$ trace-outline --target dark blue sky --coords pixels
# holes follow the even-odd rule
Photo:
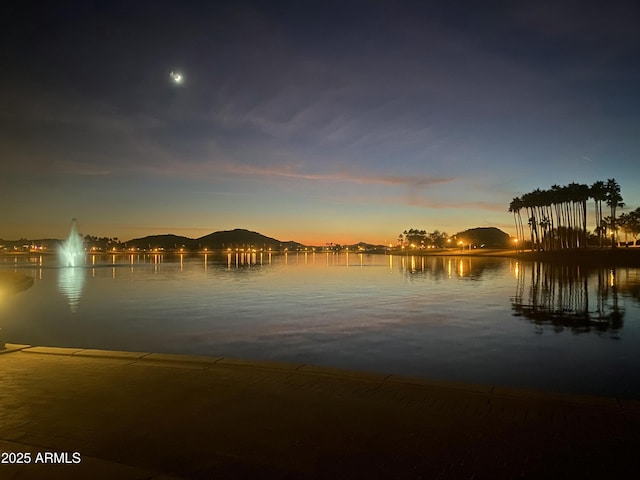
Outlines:
[[[635,2],[460,2],[352,1],[238,2],[82,2],[17,3],[7,11],[8,27],[2,33],[5,74],[0,79],[3,107],[0,113],[1,203],[7,205],[0,226],[0,238],[65,236],[71,217],[77,217],[84,233],[127,238],[169,232],[196,237],[221,229],[244,227],[279,238],[312,243],[360,241],[391,243],[404,228],[440,229],[452,233],[474,226],[497,226],[511,233],[511,218],[506,210],[513,197],[538,187],[617,178],[628,206],[640,207],[640,94],[640,9]],[[183,84],[172,83],[171,70],[184,73]]]

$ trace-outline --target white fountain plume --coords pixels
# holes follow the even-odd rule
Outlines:
[[[61,258],[62,266],[69,267],[73,267],[84,264],[84,248],[83,241],[78,231],[76,218],[72,219],[69,237],[64,241],[60,247],[59,252]]]

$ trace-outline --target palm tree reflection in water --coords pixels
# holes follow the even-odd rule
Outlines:
[[[538,325],[553,325],[558,332],[568,328],[575,333],[581,333],[593,330],[600,332],[608,331],[614,334],[623,327],[624,308],[619,305],[619,287],[615,269],[586,270],[578,266],[557,265],[536,262],[532,264],[522,265],[518,270],[516,293],[512,301],[512,307],[515,316],[523,316]],[[541,327],[538,333],[542,333]]]

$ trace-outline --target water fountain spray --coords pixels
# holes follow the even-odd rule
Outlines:
[[[78,231],[77,222],[75,218],[72,220],[69,237],[61,245],[59,250],[62,266],[69,267],[73,267],[81,265],[84,263],[84,246],[83,241]]]

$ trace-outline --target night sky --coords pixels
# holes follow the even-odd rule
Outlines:
[[[637,2],[529,1],[518,2],[342,1],[243,2],[93,1],[75,2],[15,2],[3,11],[0,129],[0,239],[65,237],[72,217],[77,217],[82,233],[126,239],[165,232],[197,237],[222,229],[247,228],[276,238],[313,244],[357,242],[390,243],[406,228],[439,229],[452,234],[469,227],[496,226],[514,234],[512,216],[506,211],[512,198],[535,188],[617,178],[628,207],[640,207],[640,9]],[[174,83],[171,71],[183,73],[183,83]]]

